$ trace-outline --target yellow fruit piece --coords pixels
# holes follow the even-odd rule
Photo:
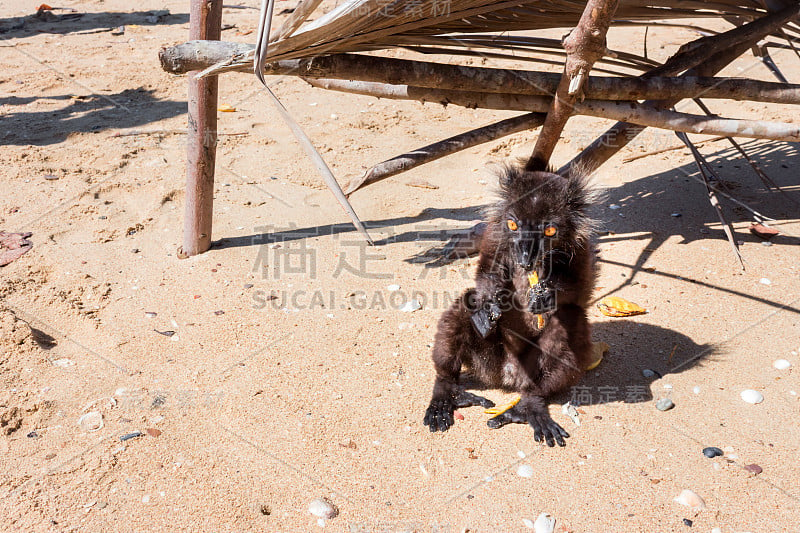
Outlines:
[[[227,104],[222,104],[218,107],[218,111],[223,112],[235,112],[236,108]]]
[[[544,316],[542,314],[538,314],[537,316],[536,314],[537,322],[537,328],[541,330],[542,329],[544,328],[545,322]]]
[[[636,304],[619,297],[610,296],[603,299],[597,306],[600,311],[606,316],[619,317],[624,317],[645,314],[647,310]]]
[[[483,413],[495,416],[499,415],[507,411],[513,407],[522,399],[518,397],[503,405],[485,409]]]
[[[599,342],[593,342],[592,353],[592,360],[586,368],[587,371],[595,369],[602,361],[604,357],[607,353],[611,347],[606,343],[601,341]]]
[[[539,283],[539,280],[538,275],[536,271],[534,271],[528,275],[529,283],[531,287],[533,287]]]

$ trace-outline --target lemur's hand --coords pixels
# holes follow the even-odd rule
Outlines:
[[[540,283],[531,288],[529,292],[529,301],[528,310],[535,314],[542,314],[556,309],[556,291],[548,285]]]
[[[485,339],[494,331],[496,325],[502,314],[501,308],[495,300],[489,300],[482,305],[471,317],[472,323],[475,329],[480,336]]]

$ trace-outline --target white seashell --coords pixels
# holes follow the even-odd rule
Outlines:
[[[73,360],[66,358],[63,358],[52,361],[52,365],[62,368],[66,368],[71,367],[75,365],[75,363]]]
[[[761,284],[767,285],[771,285],[771,281],[767,278],[762,278],[759,280]]]
[[[400,311],[405,312],[413,312],[421,309],[423,307],[418,300],[412,299],[404,304],[404,305],[400,307]]]
[[[774,360],[773,367],[779,370],[783,370],[787,369],[791,367],[791,363],[787,360],[783,359],[779,359],[775,361]]]
[[[740,393],[742,400],[750,404],[756,404],[761,403],[764,399],[763,395],[759,392],[751,389],[747,389]]]
[[[311,514],[322,519],[332,519],[338,515],[338,510],[332,503],[325,499],[321,498],[317,498],[310,502],[308,509]]]
[[[400,290],[400,286],[396,284],[394,284],[386,286],[386,290],[390,292],[395,292]]]
[[[535,533],[553,533],[555,526],[555,519],[547,513],[541,513],[535,521],[533,526]]]
[[[520,477],[529,478],[533,477],[534,470],[532,466],[525,464],[520,464],[517,470],[517,473]]]
[[[95,431],[100,429],[104,426],[103,417],[101,413],[96,411],[91,411],[81,416],[78,420],[78,424],[83,431]]]
[[[563,414],[569,416],[576,425],[577,426],[581,426],[579,415],[575,406],[568,402],[563,404],[561,410]]]
[[[673,500],[682,505],[695,509],[705,509],[706,506],[704,501],[699,495],[689,489],[685,489]]]
[[[694,394],[700,394],[701,390],[699,386],[694,386],[692,390]]]

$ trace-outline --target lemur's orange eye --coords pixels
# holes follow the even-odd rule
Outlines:
[[[544,228],[544,235],[548,237],[552,237],[556,235],[558,229],[554,226],[550,225]]]
[[[509,219],[508,221],[507,219],[507,227],[512,231],[517,231],[518,227],[518,224],[513,220]]]

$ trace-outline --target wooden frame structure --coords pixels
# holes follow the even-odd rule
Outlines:
[[[767,35],[780,35],[792,50],[800,39],[800,4],[789,0],[782,9],[766,10],[758,0],[719,0],[710,4],[730,10],[715,14],[737,23],[730,31],[706,35],[686,44],[662,65],[635,55],[607,50],[605,35],[611,25],[692,15],[692,4],[704,5],[704,0],[680,0],[674,10],[662,13],[638,7],[635,0],[587,0],[581,13],[570,13],[576,3],[563,0],[541,0],[536,5],[551,4],[555,15],[531,15],[513,9],[526,7],[532,0],[493,3],[482,0],[461,0],[459,17],[445,16],[433,23],[409,16],[398,20],[351,21],[353,35],[342,29],[331,38],[322,37],[319,20],[300,29],[321,0],[300,0],[292,15],[273,36],[264,73],[296,75],[316,87],[380,97],[435,102],[469,107],[527,111],[522,115],[453,137],[377,164],[345,188],[348,195],[361,188],[421,164],[506,135],[542,126],[526,169],[545,168],[569,116],[580,113],[619,121],[558,172],[568,176],[574,167],[594,170],[649,126],[676,131],[692,149],[685,132],[726,136],[742,152],[732,137],[745,137],[783,141],[800,141],[800,124],[715,117],[698,98],[718,98],[800,105],[800,85],[789,84],[776,71],[777,84],[749,79],[715,77],[719,71],[752,48],[770,66]],[[222,0],[192,0],[190,42],[163,49],[160,54],[163,69],[173,73],[190,73],[186,203],[182,257],[196,255],[210,248],[216,139],[217,75],[229,71],[253,71],[253,46],[220,42]],[[364,55],[356,52],[394,47],[432,52],[454,52],[476,56],[475,48],[489,50],[481,55],[508,58],[502,50],[535,50],[564,57],[562,75],[528,70],[474,67]],[[572,27],[571,31],[561,43],[549,39],[498,37],[491,40],[477,32],[474,20],[490,29],[536,29],[540,27]],[[692,150],[714,205],[716,199],[715,177],[697,150]],[[681,99],[695,99],[705,115],[679,113],[670,109]],[[590,71],[609,72],[608,65],[641,71],[637,77],[590,76]],[[450,37],[455,30],[474,32],[454,38]],[[337,18],[328,16],[327,23],[336,28]],[[727,229],[717,202],[717,211]],[[359,0],[367,4],[378,0]]]

